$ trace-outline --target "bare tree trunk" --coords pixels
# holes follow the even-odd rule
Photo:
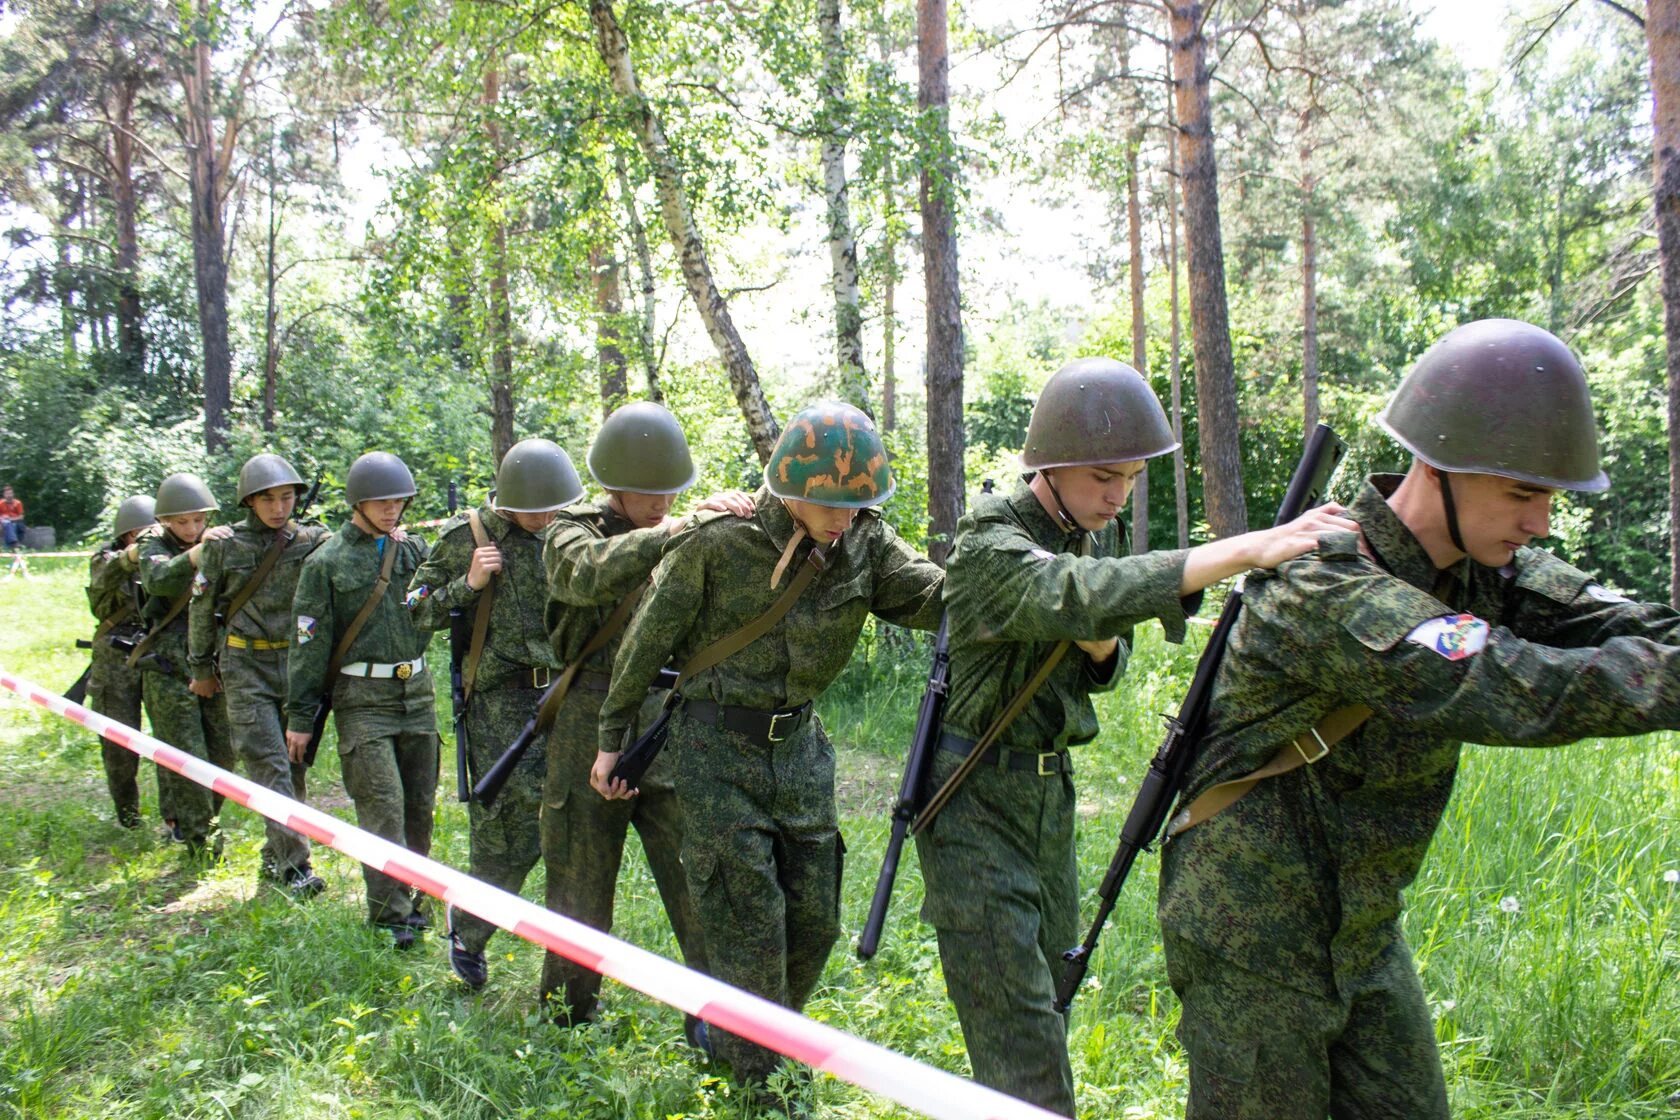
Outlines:
[[[53,281],[59,304],[60,315],[61,349],[67,370],[74,362],[78,353],[75,295],[74,265],[71,248],[73,239],[71,235],[80,207],[77,200],[77,191],[72,187],[73,177],[68,170],[60,170],[58,187],[59,205],[58,223],[61,231],[56,240],[56,264]]]
[[[192,242],[202,351],[206,449],[212,453],[225,446],[227,419],[231,401],[231,353],[228,328],[226,243],[220,161],[212,99],[211,46],[208,35],[200,35],[195,43],[193,71],[183,84],[186,97]],[[204,28],[212,25],[208,0],[195,0],[197,19]]]
[[[1234,372],[1225,281],[1205,41],[1202,28],[1207,6],[1199,0],[1168,0],[1170,19],[1190,284],[1190,300],[1198,402],[1199,442],[1206,514],[1215,537],[1241,534],[1247,529]]]
[[[277,175],[273,160],[273,142],[271,138],[268,168],[268,221],[265,268],[264,371],[261,421],[264,431],[272,433],[275,429],[275,419],[279,355],[277,286],[278,282],[277,257],[277,240],[280,223],[277,202]]]
[[[898,279],[897,242],[898,229],[895,169],[892,160],[886,160],[882,172],[882,210],[884,235],[882,254],[884,263],[882,315],[883,321],[883,343],[880,426],[882,431],[892,431],[896,426],[896,283]],[[887,34],[882,33],[878,41],[882,62],[891,64],[891,47]]]
[[[494,217],[490,231],[491,243],[488,290],[490,303],[492,452],[494,463],[499,465],[515,441],[511,301],[510,297],[505,223]],[[498,189],[503,166],[503,138],[495,114],[499,96],[499,65],[493,61],[485,68],[481,104],[485,107],[487,131],[493,154],[489,191]]]
[[[964,507],[963,351],[959,276],[954,217],[956,167],[949,133],[948,50],[948,12],[945,0],[917,0],[918,63],[919,67],[918,107],[923,120],[920,183],[927,327],[926,372],[929,528],[928,556],[943,565]]]
[[[841,0],[818,0],[818,22],[823,62],[819,83],[821,101],[821,156],[835,307],[838,385],[841,398],[872,414],[869,402],[867,379],[863,364],[862,319],[860,308],[857,251],[849,210],[845,152],[850,116],[846,95],[844,41],[841,29]]]
[[[1174,464],[1177,547],[1182,550],[1189,546],[1189,525],[1186,456],[1183,443],[1181,329],[1178,190],[1180,177],[1178,135],[1174,93],[1170,88],[1167,97],[1168,145],[1167,224],[1169,232],[1168,265],[1170,276],[1170,370],[1172,422],[1175,438],[1181,444],[1173,453]]]
[[[627,361],[621,345],[620,325],[622,312],[622,299],[619,277],[620,265],[610,250],[599,247],[590,249],[589,260],[597,314],[597,347],[603,419],[608,416],[628,399]]]
[[[1301,118],[1303,136],[1300,152],[1302,168],[1302,264],[1303,319],[1302,338],[1302,380],[1304,433],[1309,438],[1319,421],[1319,349],[1316,289],[1317,279],[1317,244],[1315,218],[1316,196],[1316,178],[1311,165],[1312,148],[1305,135],[1310,123],[1310,111],[1302,111]]]
[[[589,10],[596,32],[596,47],[609,73],[614,90],[623,101],[653,173],[661,204],[661,213],[692,298],[725,367],[760,461],[767,463],[779,436],[779,426],[765,397],[754,366],[713,277],[703,241],[692,216],[679,171],[660,122],[640,90],[629,53],[627,39],[614,14],[611,0],[589,0]]]
[[[1127,150],[1127,208],[1129,257],[1129,280],[1132,322],[1132,364],[1148,381],[1142,236],[1138,178],[1139,170],[1138,149],[1142,140],[1141,131],[1133,131]],[[1137,554],[1150,549],[1149,524],[1149,479],[1147,466],[1138,476],[1132,493],[1132,551]]]
[[[1680,0],[1647,0],[1645,25],[1651,64],[1653,97],[1655,205],[1660,255],[1666,343],[1670,500],[1671,603],[1680,607],[1680,510]]]
[[[145,360],[145,342],[138,274],[139,248],[137,225],[138,204],[134,168],[133,110],[138,95],[139,79],[131,69],[125,69],[122,78],[113,85],[109,110],[113,123],[110,152],[112,201],[116,240],[118,346],[122,366],[129,377],[136,378],[143,372]]]
[[[637,264],[642,303],[639,331],[639,347],[650,400],[662,404],[664,399],[659,376],[659,357],[654,348],[657,308],[651,251],[632,187],[629,181],[622,152],[615,155],[615,170]]]

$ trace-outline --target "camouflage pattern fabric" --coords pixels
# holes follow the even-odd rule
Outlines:
[[[1071,773],[1013,769],[997,765],[977,767],[917,842],[926,893],[921,917],[936,927],[947,990],[957,1009],[975,1080],[1068,1116],[1075,1112],[1065,1019],[1052,1009],[1062,953],[1079,940],[1078,884],[1074,841],[1075,791]],[[1132,627],[1150,618],[1160,619],[1170,640],[1179,641],[1200,597],[1179,598],[1186,553],[1180,550],[1121,557],[1123,542],[1117,522],[1096,534],[1086,555],[1080,555],[1082,533],[1064,532],[1024,484],[1009,495],[979,495],[958,527],[945,586],[950,636],[951,678],[944,724],[946,733],[977,741],[1060,639],[1121,638],[1115,657],[1099,665],[1077,647],[1069,652],[1001,738],[1008,751],[1057,751],[1092,740],[1099,730],[1090,694],[1113,688],[1125,667]],[[940,750],[934,759],[929,789],[937,788],[963,761],[957,753]]]
[[[664,755],[647,771],[636,798],[609,802],[589,787],[605,682],[620,641],[616,637],[593,658],[560,707],[546,745],[546,766],[540,832],[546,879],[545,903],[550,909],[607,932],[611,930],[617,880],[628,830],[635,827],[686,965],[705,972],[709,966],[680,855],[684,824],[671,779],[672,762]],[[563,510],[549,530],[544,555],[548,586],[546,621],[552,648],[567,662],[575,660],[617,604],[648,579],[670,534],[663,526],[640,530],[603,501],[576,504]],[[544,956],[541,997],[572,1023],[594,1015],[602,978],[597,973],[550,952]],[[656,716],[663,693],[644,699],[637,725]]]
[[[233,743],[251,781],[282,795],[304,800],[307,768],[290,762],[284,742],[284,713],[287,683],[287,648],[269,650],[220,644],[224,632],[215,622],[254,575],[276,534],[250,512],[228,539],[205,542],[188,614],[188,669],[195,680],[209,679],[220,673]],[[250,642],[288,642],[292,629],[292,602],[305,559],[331,534],[323,525],[300,523],[262,584],[234,618],[226,619],[225,633]],[[260,859],[263,872],[277,879],[309,862],[310,846],[306,837],[264,818],[265,840]]]
[[[348,521],[305,560],[294,599],[286,712],[288,729],[308,730],[324,688],[333,688],[333,713],[345,786],[356,808],[358,826],[424,855],[429,853],[439,766],[434,695],[429,666],[407,679],[344,676],[328,682],[325,675],[333,646],[371,594],[381,566],[384,548],[400,548],[386,591],[344,659],[384,664],[413,660],[425,654],[426,636],[414,626],[404,602],[409,582],[427,555],[425,541],[411,533],[401,543],[371,536]],[[371,921],[398,922],[417,909],[412,892],[400,882],[363,865]]]
[[[837,935],[841,841],[835,819],[833,751],[814,716],[784,741],[767,745],[677,714],[668,740],[685,827],[683,857],[713,976],[793,1008],[803,1006]],[[878,515],[866,510],[829,550],[827,563],[794,606],[765,636],[685,685],[685,697],[769,711],[799,706],[819,695],[845,667],[868,613],[901,625],[933,630],[940,620],[943,572],[904,543]],[[671,539],[621,646],[600,723],[599,745],[617,750],[660,666],[684,663],[703,647],[763,614],[780,592],[769,579],[796,527],[781,502],[761,488],[752,518],[704,517]],[[776,1058],[768,1051],[720,1031],[712,1033],[719,1053],[748,1081],[767,1076]]]
[[[144,706],[155,736],[184,751],[230,771],[236,766],[223,692],[204,700],[190,692],[186,674],[187,624],[184,612],[162,631],[141,663]],[[170,601],[191,588],[196,574],[186,546],[168,531],[141,540],[138,552],[139,575],[144,597],[141,616],[153,627],[168,613]],[[221,796],[175,773],[160,769],[160,806],[166,818],[175,820],[192,852],[204,847],[222,803]]]
[[[502,553],[503,569],[495,578],[490,620],[466,722],[471,773],[479,776],[488,771],[535,711],[542,691],[531,684],[533,666],[558,671],[561,666],[549,644],[542,622],[547,590],[542,558],[543,536],[526,531],[485,504],[478,511],[486,534]],[[532,748],[489,809],[477,801],[468,804],[470,874],[517,894],[540,856],[539,826],[544,766],[543,751]],[[465,580],[476,547],[467,517],[461,514],[443,527],[439,541],[411,581],[407,599],[416,626],[423,631],[448,628],[452,609],[475,614],[482,591],[474,591]],[[451,924],[470,950],[482,951],[496,927],[463,910],[454,910]]]
[[[87,695],[91,709],[136,729],[140,726],[142,706],[142,683],[139,670],[126,667],[127,654],[111,645],[109,638],[135,639],[140,632],[138,615],[130,614],[129,621],[116,626],[106,638],[98,640],[92,653]],[[119,541],[113,540],[90,557],[89,605],[99,625],[134,600],[137,593],[135,568],[129,564]],[[119,822],[129,827],[139,822],[138,755],[101,738],[101,754],[107,785]]]
[[[1159,915],[1167,935],[1169,968],[1176,938],[1286,990],[1324,1000],[1345,999],[1398,943],[1402,892],[1413,882],[1451,793],[1462,741],[1538,746],[1680,726],[1680,644],[1680,615],[1665,606],[1630,602],[1545,551],[1527,547],[1498,571],[1466,560],[1454,570],[1441,598],[1429,594],[1439,575],[1424,549],[1386,503],[1400,479],[1378,475],[1350,507],[1364,535],[1329,534],[1314,553],[1247,579],[1243,611],[1215,686],[1208,736],[1188,778],[1186,802],[1217,782],[1248,774],[1335,709],[1362,702],[1375,713],[1322,761],[1260,784],[1222,813],[1177,837],[1163,851]],[[1370,1032],[1335,1042],[1373,1060],[1391,1043]],[[1291,1007],[1280,999],[1254,1013],[1280,1028]],[[1186,1003],[1186,1033],[1214,1030]]]

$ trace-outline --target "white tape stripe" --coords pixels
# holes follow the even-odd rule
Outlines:
[[[2,670],[0,686],[84,726],[115,743],[178,772],[271,819],[296,827],[335,849],[538,945],[543,945],[655,999],[713,1022],[752,1040],[931,1117],[958,1120],[1056,1120],[1054,1114],[845,1033],[631,945],[373,835],[311,807],[259,786]]]

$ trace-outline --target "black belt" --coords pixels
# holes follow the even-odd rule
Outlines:
[[[733,731],[760,742],[772,744],[787,740],[800,730],[812,715],[812,706],[810,702],[791,709],[769,711],[733,705],[721,705],[709,700],[695,700],[685,702],[684,709],[694,719]]]
[[[1035,772],[1042,777],[1065,772],[1071,774],[1073,770],[1071,755],[1066,750],[1030,751],[1003,749],[994,744],[980,759],[983,763],[1013,770]],[[939,749],[967,757],[976,745],[975,741],[944,732],[939,741]]]
[[[560,674],[561,670],[543,666],[520,666],[515,670],[507,672],[497,678],[491,683],[475,687],[475,691],[524,690],[545,690]]]

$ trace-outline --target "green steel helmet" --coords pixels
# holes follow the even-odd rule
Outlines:
[[[1023,465],[1032,470],[1134,461],[1167,454],[1180,446],[1161,404],[1143,376],[1131,366],[1112,358],[1092,357],[1069,362],[1050,377],[1033,408],[1021,457]]]
[[[497,510],[520,513],[539,513],[557,510],[577,500],[583,493],[582,483],[566,451],[552,441],[540,438],[531,438],[516,443],[505,455],[496,475],[496,492],[493,504]]]
[[[351,466],[346,479],[345,494],[348,504],[353,508],[363,501],[412,498],[418,492],[413,476],[401,459],[392,453],[376,451],[365,454],[357,459]]]
[[[294,485],[300,496],[307,485],[288,461],[277,454],[263,453],[251,457],[242,467],[239,473],[237,487],[237,502],[242,505],[253,495],[268,489],[288,485]]]
[[[651,494],[673,494],[687,489],[698,477],[682,427],[669,410],[654,402],[636,401],[618,408],[605,420],[586,457],[589,472],[601,486],[609,490]]]
[[[204,481],[197,476],[189,473],[176,473],[167,477],[161,482],[157,491],[153,513],[157,519],[189,513],[214,511],[220,508]]]
[[[155,523],[155,503],[152,497],[145,495],[135,495],[124,500],[117,509],[114,521],[114,537],[120,540],[123,536],[132,531],[145,528]]]
[[[1550,488],[1592,492],[1607,490],[1609,483],[1599,464],[1596,428],[1589,387],[1580,363],[1563,342],[1544,329],[1514,319],[1485,319],[1460,326],[1443,337],[1416,362],[1376,421],[1420,460],[1442,471],[1492,474]]]
[[[829,401],[811,405],[794,416],[782,433],[766,467],[765,476],[769,490],[778,497],[838,508],[866,508],[885,502],[896,488],[884,446],[869,415],[848,403]]]

